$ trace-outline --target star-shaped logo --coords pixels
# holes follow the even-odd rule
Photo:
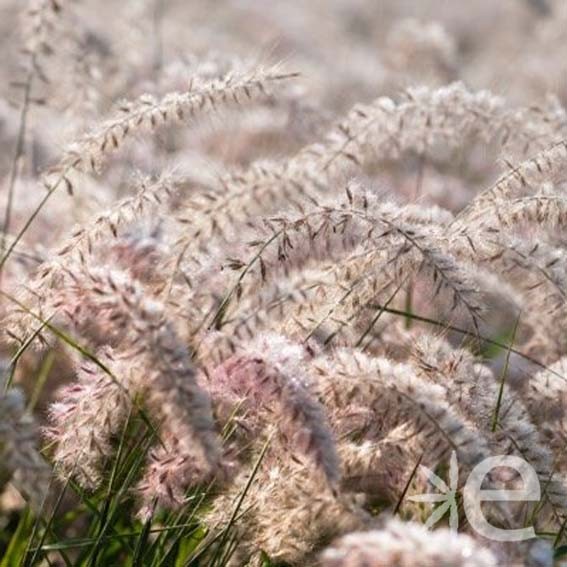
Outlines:
[[[451,455],[449,467],[449,486],[437,475],[430,469],[424,465],[420,465],[420,471],[432,485],[440,491],[439,493],[432,493],[420,494],[408,497],[409,501],[420,502],[441,503],[433,512],[429,517],[425,525],[429,529],[432,527],[449,511],[449,525],[451,529],[456,531],[458,528],[458,506],[457,501],[458,479],[459,473],[456,453],[454,450]]]

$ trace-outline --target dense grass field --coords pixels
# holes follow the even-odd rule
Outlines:
[[[253,0],[0,0],[0,567],[65,566],[448,567],[567,566],[567,5],[566,0],[326,0],[261,2]],[[487,490],[508,494],[489,501]]]

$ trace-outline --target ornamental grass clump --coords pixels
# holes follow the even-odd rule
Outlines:
[[[223,3],[148,0],[126,1],[4,0],[1,9],[0,160],[0,566],[62,565],[339,567],[561,565],[567,543],[567,132],[565,65],[567,14],[563,0],[479,0],[470,6],[436,1],[333,2]],[[505,456],[527,463],[541,489],[537,501],[484,502],[480,510],[489,525],[504,531],[533,527],[533,537],[523,542],[501,541],[479,531],[463,500],[468,477],[488,458]],[[502,465],[487,473],[482,489],[521,490],[523,478]],[[418,496],[434,492],[432,503]]]

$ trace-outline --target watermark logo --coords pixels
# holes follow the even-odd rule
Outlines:
[[[534,527],[527,527],[516,529],[503,529],[489,523],[480,507],[483,502],[502,502],[539,501],[541,497],[540,483],[535,470],[523,459],[517,456],[505,455],[486,458],[475,466],[468,476],[462,490],[463,507],[468,523],[479,535],[492,540],[502,542],[522,541],[536,537]],[[430,469],[420,464],[420,472],[438,492],[419,494],[408,497],[409,500],[416,502],[426,502],[438,505],[425,524],[427,528],[431,528],[448,513],[450,529],[457,531],[459,519],[457,494],[459,490],[459,468],[456,454],[453,450],[449,463],[448,484]],[[519,474],[522,484],[522,489],[483,489],[482,485],[486,477],[496,468],[508,468]]]
[[[428,529],[432,527],[449,511],[449,524],[450,528],[456,531],[458,528],[458,507],[457,502],[458,480],[459,473],[456,453],[454,450],[451,455],[449,467],[449,486],[436,474],[430,469],[424,465],[420,465],[420,471],[430,484],[431,484],[440,491],[437,493],[429,493],[410,496],[409,500],[417,502],[440,503],[433,513],[429,517],[425,525]]]

